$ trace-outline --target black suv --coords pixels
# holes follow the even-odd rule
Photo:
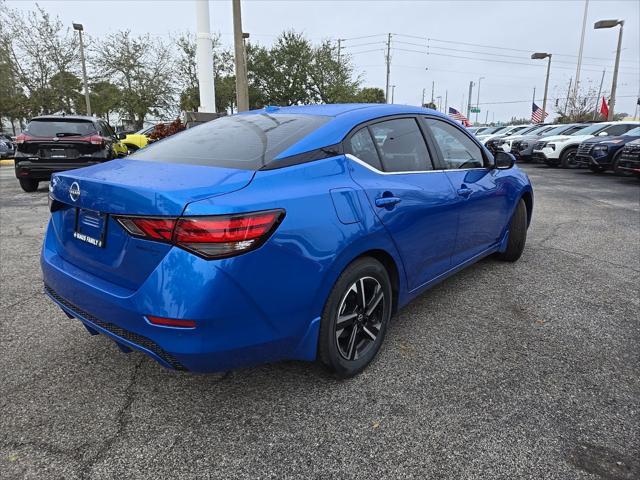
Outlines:
[[[93,117],[52,115],[35,117],[31,120],[24,131],[16,138],[15,174],[24,192],[32,192],[37,190],[39,181],[49,180],[52,173],[88,166],[103,162],[126,154],[126,150],[119,142],[120,136],[104,121]]]

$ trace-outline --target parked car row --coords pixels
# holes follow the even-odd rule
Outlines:
[[[13,158],[15,151],[15,143],[13,139],[10,134],[0,133],[0,159]]]
[[[551,167],[574,168],[585,167],[596,173],[612,170],[620,174],[640,173],[640,122],[626,121],[611,122],[563,124],[559,125],[527,125],[496,127],[481,127],[472,132],[494,154],[499,150],[512,153],[519,162],[533,161],[546,164]]]

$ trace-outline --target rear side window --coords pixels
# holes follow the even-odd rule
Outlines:
[[[382,162],[385,172],[404,172],[433,170],[432,162],[421,132],[415,119],[409,118],[399,118],[374,124],[369,127],[380,152]]]
[[[351,137],[348,142],[348,147],[351,153],[358,158],[373,167],[379,170],[383,170],[381,164],[376,148],[369,131],[366,127],[364,127],[354,134]]]
[[[88,120],[66,119],[33,119],[27,126],[25,132],[32,136],[43,137],[85,136],[93,134],[97,132],[96,127],[93,122]]]
[[[484,163],[481,148],[465,134],[456,127],[442,121],[426,118],[425,120],[429,128],[442,155],[446,169],[482,168]]]
[[[613,125],[604,130],[599,134],[605,133],[611,136],[619,136],[636,127],[636,125],[630,124],[619,124]]]
[[[223,117],[187,130],[147,146],[129,157],[133,159],[155,161],[169,163],[181,163],[253,170],[261,168],[267,165],[282,152],[331,119],[326,116],[260,113]]]

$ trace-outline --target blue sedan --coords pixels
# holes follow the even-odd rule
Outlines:
[[[534,202],[529,178],[514,164],[512,155],[499,151],[495,157],[462,127],[438,112],[410,106],[355,104],[275,107],[224,117],[157,142],[124,159],[53,175],[48,202],[51,212],[41,259],[46,294],[70,317],[78,319],[91,334],[107,334],[124,351],[141,350],[167,368],[200,372],[217,371],[284,359],[319,360],[339,377],[354,376],[368,365],[379,351],[393,313],[431,286],[492,253],[506,261],[516,261],[523,251]]]

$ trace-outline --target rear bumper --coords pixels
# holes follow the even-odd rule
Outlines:
[[[105,334],[121,345],[142,351],[167,368],[197,372],[225,371],[236,368],[287,359],[311,360],[315,359],[319,318],[311,315],[291,318],[280,312],[279,318],[273,318],[264,311],[251,292],[218,265],[198,258],[178,248],[172,249],[140,287],[132,290],[116,285],[79,268],[63,259],[56,251],[55,232],[49,227],[42,252],[41,263],[46,294],[69,315],[79,320],[93,333]],[[146,315],[196,320],[196,328],[188,329],[154,325],[147,321]]]
[[[102,160],[75,162],[67,162],[63,163],[57,162],[49,162],[26,160],[21,160],[15,159],[15,174],[17,178],[28,178],[36,180],[49,180],[52,174],[55,173],[95,165],[102,162]]]

